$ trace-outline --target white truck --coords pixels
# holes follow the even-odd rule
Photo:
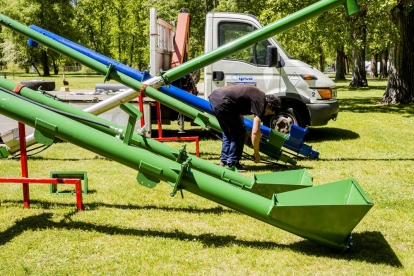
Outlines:
[[[329,121],[337,118],[339,107],[338,101],[336,100],[337,90],[335,83],[328,77],[313,67],[290,56],[282,46],[272,37],[204,68],[204,76],[205,100],[217,88],[229,85],[240,84],[253,84],[267,94],[275,93],[282,99],[282,109],[281,113],[265,119],[264,124],[273,128],[281,117],[289,118],[291,122],[302,127],[309,126],[319,126],[326,125]],[[220,12],[207,13],[205,32],[205,52],[210,51],[237,38],[262,27],[258,19],[254,15]]]

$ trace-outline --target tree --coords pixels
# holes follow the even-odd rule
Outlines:
[[[342,45],[342,47],[336,50],[336,71],[335,80],[345,80],[346,68],[346,64],[344,48]]]
[[[410,103],[414,102],[414,55],[412,49],[412,45],[414,45],[414,0],[397,0],[392,4],[389,14],[392,22],[397,29],[395,42],[390,51],[390,64],[388,82],[386,90],[381,101],[386,104],[406,103]]]
[[[380,77],[383,78],[387,78],[388,76],[388,58],[389,54],[388,49],[386,49],[381,52],[380,70]]]
[[[59,35],[71,38],[74,33],[73,27],[73,7],[70,0],[10,0],[6,3],[0,2],[2,13],[26,25],[32,24],[48,30]],[[49,68],[51,58],[56,70],[58,59],[60,59],[60,55],[44,47],[37,50],[27,46],[27,40],[20,35],[9,30],[3,30],[5,43],[9,45],[13,44],[15,49],[19,54],[17,61],[20,66],[27,68],[32,65],[36,66],[40,64],[43,68],[44,74],[46,76],[50,75]],[[3,54],[7,56],[9,55],[3,46]],[[11,57],[5,57],[10,59]]]
[[[378,60],[378,54],[376,53],[372,53],[371,56],[371,67],[370,65],[371,69],[370,76],[373,77],[378,77],[378,72],[377,68]]]
[[[351,19],[351,23],[354,28],[352,33],[352,37],[354,41],[353,45],[352,54],[353,63],[352,72],[352,79],[349,87],[368,87],[368,82],[366,77],[365,62],[365,52],[367,33],[367,27],[365,21],[367,15],[367,11],[365,7],[363,7],[358,14]]]

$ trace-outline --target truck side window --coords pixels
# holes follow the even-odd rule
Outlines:
[[[237,22],[225,22],[219,24],[219,47],[234,40],[257,29],[250,24]],[[229,56],[226,58],[240,60],[246,62],[258,65],[267,65],[267,46],[271,44],[266,40],[265,40],[255,45],[256,47],[252,46],[245,49],[235,54]]]

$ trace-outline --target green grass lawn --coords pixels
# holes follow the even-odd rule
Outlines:
[[[29,159],[29,176],[34,177],[48,177],[51,170],[84,170],[88,172],[90,193],[84,196],[85,212],[76,212],[76,196],[50,195],[48,185],[31,185],[31,210],[22,209],[22,187],[18,184],[1,184],[0,195],[0,275],[269,275],[414,275],[414,200],[414,105],[383,106],[379,103],[387,82],[370,79],[370,89],[347,90],[348,81],[338,83],[341,110],[338,119],[324,127],[311,128],[305,142],[321,153],[319,160],[298,160],[298,168],[306,168],[314,178],[314,186],[354,177],[376,204],[354,230],[354,244],[349,252],[342,254],[308,241],[210,201],[184,191],[184,200],[178,195],[170,198],[171,186],[163,183],[151,190],[138,185],[136,181],[137,172],[133,170],[67,143],[54,144],[51,148]],[[207,133],[202,136],[200,144],[201,157],[217,163],[221,143]],[[16,177],[20,175],[20,164],[18,160],[0,160],[0,177]],[[244,161],[250,170],[247,174],[285,170],[287,168],[270,166]],[[177,125],[166,127],[165,134],[176,136]],[[201,133],[198,127],[188,127],[188,136]],[[188,142],[188,152],[195,153],[194,143]],[[176,148],[180,147],[180,143],[168,143]]]

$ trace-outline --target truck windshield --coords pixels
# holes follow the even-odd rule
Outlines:
[[[289,53],[278,41],[274,35],[273,37],[269,38],[271,39],[275,42],[279,49],[290,59],[294,59],[295,58],[291,55]],[[259,23],[261,27],[264,27],[264,25],[260,22],[256,16],[253,17],[259,22]]]
[[[292,57],[283,46],[279,43],[275,37],[272,37],[272,38],[277,45],[280,50],[290,59],[293,59],[293,55]]]
[[[267,47],[272,44],[267,39],[262,41],[235,54],[229,56],[226,58],[232,59],[239,60],[257,65],[266,66],[267,62]],[[247,23],[237,22],[223,22],[219,24],[219,38],[218,36],[219,47],[230,42],[253,31],[257,29],[257,28]],[[282,46],[273,38],[270,38],[275,42],[279,48],[286,56],[290,58],[290,56]]]

